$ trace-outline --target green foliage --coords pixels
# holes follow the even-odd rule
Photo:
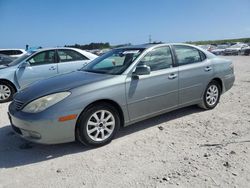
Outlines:
[[[233,43],[239,42],[246,43],[250,43],[250,38],[242,38],[238,39],[232,39],[216,40],[200,41],[193,41],[185,42],[189,44],[201,45],[216,44],[216,45],[220,44]]]
[[[131,46],[133,44],[129,43],[126,43],[128,44],[121,44],[112,46],[111,48],[118,48],[127,46]]]
[[[65,45],[65,47],[80,48],[78,49],[87,50],[102,49],[106,49],[111,47],[109,43],[89,43],[91,44],[82,45],[78,44],[72,45]]]

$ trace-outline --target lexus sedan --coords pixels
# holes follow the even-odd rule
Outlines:
[[[82,50],[69,48],[56,48],[54,49],[45,49],[34,51],[25,54],[19,58],[8,64],[0,66],[0,103],[11,101],[13,97],[14,93],[26,87],[30,84],[36,81],[62,74],[74,71],[81,68],[86,64],[95,59],[97,56],[88,52]]]
[[[180,108],[196,104],[205,109],[211,109],[215,108],[219,101],[222,94],[231,88],[235,80],[233,63],[229,60],[219,58],[207,51],[191,45],[181,44],[147,44],[149,45],[133,46],[114,49],[93,61],[80,70],[72,73],[62,75],[37,82],[17,93],[13,101],[9,106],[9,116],[11,124],[15,132],[22,137],[30,141],[45,144],[53,144],[69,142],[77,140],[84,144],[95,147],[104,145],[111,142],[121,126],[125,126]]]

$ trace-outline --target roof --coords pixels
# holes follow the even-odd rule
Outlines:
[[[153,47],[168,45],[184,45],[189,46],[193,46],[195,45],[191,45],[186,43],[158,43],[154,44],[152,43],[148,43],[146,44],[136,45],[126,46],[118,48],[119,49],[147,49]]]
[[[154,46],[159,45],[157,44],[142,44],[140,45],[133,45],[127,46],[116,48],[117,49],[147,49]]]
[[[17,50],[26,51],[24,49],[14,48],[10,48],[6,49],[0,49],[0,51],[11,50]]]

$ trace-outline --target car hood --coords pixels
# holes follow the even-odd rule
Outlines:
[[[81,71],[78,71],[70,73],[62,75],[61,75],[44,80],[36,82],[28,87],[20,91],[16,94],[14,98],[19,101],[26,103],[33,100],[41,97],[44,96],[55,93],[60,92],[68,91],[74,88],[75,88],[95,82],[100,81],[114,77],[114,75],[109,75],[92,73],[88,72]]]

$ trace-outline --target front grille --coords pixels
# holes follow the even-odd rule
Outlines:
[[[16,110],[21,110],[23,107],[24,103],[20,101],[14,100],[13,103]]]

